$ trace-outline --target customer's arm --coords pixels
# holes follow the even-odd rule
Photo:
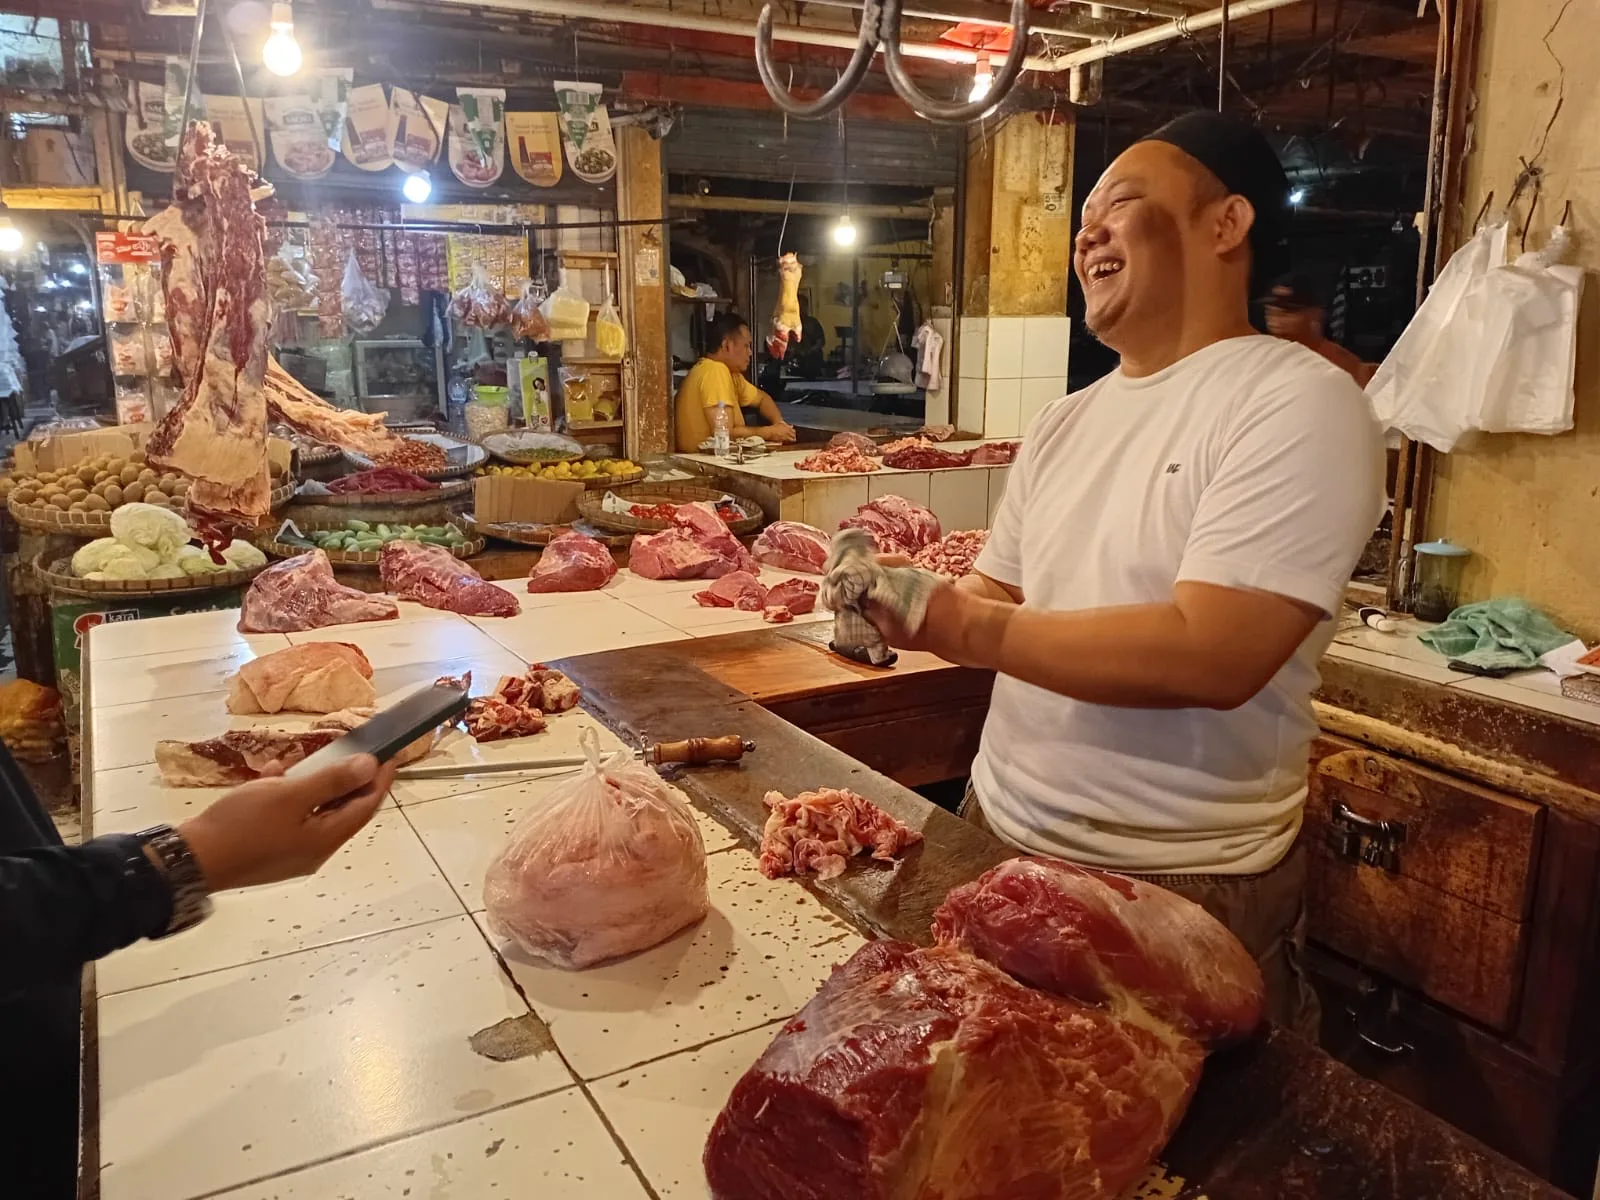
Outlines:
[[[164,933],[172,916],[172,892],[162,871],[133,834],[99,836],[80,847],[51,846],[0,857],[0,994],[72,978],[82,965],[139,940]],[[393,779],[393,767],[381,767],[369,756],[359,756],[302,779],[264,778],[236,788],[178,828],[211,892],[280,881],[313,872],[372,817]],[[322,806],[349,794],[350,800],[321,812]]]

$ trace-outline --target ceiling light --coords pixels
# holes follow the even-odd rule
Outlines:
[[[14,254],[21,250],[24,240],[22,232],[7,218],[0,218],[0,251],[9,254]]]
[[[263,65],[271,72],[280,76],[292,76],[300,70],[302,63],[302,53],[294,35],[292,9],[290,3],[273,3],[270,27],[270,34],[263,47],[262,55]]]
[[[850,215],[847,211],[839,219],[832,232],[833,241],[840,247],[850,247],[855,245],[857,238],[857,231]]]
[[[402,187],[403,196],[409,202],[415,204],[423,204],[429,199],[432,189],[431,179],[427,171],[419,171],[406,175]]]
[[[1307,189],[1303,187],[1298,187],[1291,191],[1288,198],[1291,206],[1301,206],[1307,197]]]
[[[988,55],[980,55],[975,63],[974,74],[968,97],[969,102],[979,101],[988,95],[993,83],[993,73]]]

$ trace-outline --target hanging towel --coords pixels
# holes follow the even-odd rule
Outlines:
[[[924,322],[918,329],[913,339],[913,348],[919,351],[915,379],[916,385],[928,391],[938,391],[942,383],[941,365],[943,337],[930,322]]]
[[[1573,635],[1560,629],[1540,611],[1518,597],[1505,597],[1459,607],[1438,627],[1419,635],[1419,640],[1451,660],[1481,672],[1534,668],[1542,655],[1573,640]]]

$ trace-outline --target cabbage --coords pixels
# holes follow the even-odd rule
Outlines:
[[[114,538],[107,537],[94,540],[80,547],[73,555],[71,561],[71,570],[74,575],[85,578],[99,577],[110,553],[121,548],[121,544]]]
[[[267,559],[265,554],[256,545],[240,540],[234,540],[222,552],[223,557],[231,568],[238,570],[248,569],[265,566]]]
[[[149,572],[148,579],[173,579],[186,577],[186,572],[180,567],[174,564],[165,562],[158,565]]]
[[[129,547],[141,547],[156,552],[159,561],[174,562],[179,549],[188,543],[192,534],[184,517],[171,509],[142,503],[123,504],[111,513],[110,525],[113,538]]]
[[[112,550],[107,551],[99,570],[107,580],[137,580],[150,578],[152,573],[160,564],[160,558],[154,551],[141,547],[117,543]]]
[[[212,561],[209,552],[197,546],[187,545],[178,548],[175,565],[185,574],[191,576],[201,576],[219,571],[223,568]]]

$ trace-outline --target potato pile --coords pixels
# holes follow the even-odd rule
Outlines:
[[[58,510],[64,513],[107,513],[126,503],[146,503],[162,507],[182,508],[191,482],[178,472],[160,471],[148,464],[142,451],[128,455],[103,455],[88,459],[73,466],[32,476],[20,475],[0,479],[0,503],[12,498],[22,505]],[[275,475],[271,483],[275,488],[284,481]]]

